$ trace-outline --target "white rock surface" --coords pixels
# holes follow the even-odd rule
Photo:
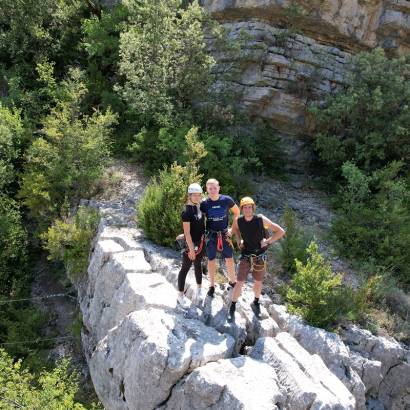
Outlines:
[[[213,329],[204,325],[200,321],[187,319],[180,315],[153,308],[133,312],[122,321],[120,325],[112,329],[98,344],[89,362],[92,379],[97,393],[106,408],[111,409],[125,408],[130,409],[149,409],[154,408],[166,400],[174,384],[188,372],[211,361],[231,356],[234,343],[233,339],[228,335],[222,335]]]
[[[287,333],[283,332],[274,338],[259,338],[250,353],[250,356],[256,359],[261,360],[271,365],[275,370],[277,374],[281,385],[286,387],[287,393],[287,408],[298,410],[307,408],[316,409],[355,409],[355,399],[337,377],[333,375],[317,355],[310,355],[306,350],[302,348],[294,338]]]
[[[216,362],[210,363],[195,370],[176,385],[169,400],[163,409],[172,410],[210,409],[215,410],[237,409],[250,410],[271,410],[284,408],[286,393],[278,383],[277,375],[272,367],[248,357],[240,357],[231,359],[220,360]]]

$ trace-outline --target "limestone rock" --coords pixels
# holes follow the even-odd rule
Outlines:
[[[161,409],[168,410],[210,409],[215,410],[238,409],[249,410],[255,409],[262,410],[271,410],[284,408],[286,393],[283,388],[279,385],[277,375],[271,366],[248,357],[231,358],[207,364],[195,370],[176,385],[169,400]]]
[[[352,367],[352,361],[349,350],[337,334],[325,331],[325,330],[313,327],[304,323],[301,319],[293,315],[288,314],[283,306],[273,304],[268,311],[278,323],[282,330],[290,333],[300,344],[305,349],[310,353],[320,356],[328,368],[338,377],[354,396],[356,400],[356,406],[360,409],[365,407],[365,386],[357,373]]]
[[[161,404],[168,396],[173,385],[186,373],[208,362],[231,356],[234,342],[230,336],[222,335],[212,328],[205,326],[201,322],[184,318],[174,313],[168,313],[163,310],[150,308],[130,313],[120,325],[109,331],[108,335],[99,342],[89,361],[90,370],[96,391],[104,406],[109,409],[152,409]]]
[[[321,359],[316,355],[311,355],[304,349],[303,349],[293,337],[286,333],[282,332],[275,338],[259,338],[250,353],[250,356],[268,363],[274,368],[277,374],[281,385],[286,387],[287,393],[287,408],[296,409],[355,409],[355,399],[343,384],[327,368]]]

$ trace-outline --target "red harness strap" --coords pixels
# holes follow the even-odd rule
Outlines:
[[[220,252],[224,251],[223,250],[223,243],[222,232],[220,231],[218,231],[217,236],[217,250]]]
[[[205,240],[204,235],[202,235],[198,248],[195,252],[195,255],[199,255],[201,252],[203,248]],[[186,253],[189,253],[189,249],[186,249]]]

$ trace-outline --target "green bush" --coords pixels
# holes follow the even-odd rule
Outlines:
[[[346,161],[350,161],[356,164],[359,168],[369,172],[379,169],[392,161],[399,160],[403,161],[408,171],[410,167],[410,55],[388,59],[381,48],[371,52],[359,54],[354,61],[349,86],[335,95],[328,97],[324,106],[317,106],[312,108],[315,125],[315,144],[321,159],[327,166],[326,171],[331,173],[335,176],[341,176],[341,165]]]
[[[323,256],[318,251],[318,246],[313,240],[307,248],[308,259],[305,265],[300,260],[296,260],[296,272],[288,289],[286,295],[288,302],[289,311],[300,315],[312,325],[322,327],[335,323],[341,313],[337,302],[339,293],[342,286],[342,279],[341,275],[334,275],[330,264],[324,260]]]
[[[75,214],[72,218],[57,219],[47,231],[40,236],[44,242],[44,247],[49,253],[48,260],[61,261],[64,263],[67,272],[72,281],[76,281],[80,275],[86,272],[88,264],[88,259],[92,240],[95,235],[99,219],[98,211],[92,208],[80,206]]]
[[[120,43],[120,55],[119,72],[126,78],[121,93],[133,110],[141,116],[141,125],[148,125],[153,124],[168,125],[174,123],[177,116],[184,116],[186,111],[190,109],[191,103],[205,94],[211,79],[210,70],[214,63],[214,59],[208,53],[205,41],[203,27],[205,19],[205,11],[195,1],[183,8],[181,0],[145,0],[137,2],[127,0],[123,2],[129,11],[128,30],[121,34]]]
[[[187,160],[184,166],[179,165],[175,162],[171,166],[160,171],[159,176],[153,178],[147,187],[144,196],[140,202],[138,210],[138,223],[143,229],[148,238],[159,244],[167,246],[171,246],[175,243],[175,238],[181,231],[181,221],[180,216],[186,197],[186,191],[189,184],[195,182],[201,182],[201,175],[199,174],[198,165],[199,160],[206,155],[203,144],[197,140],[197,128],[193,128],[186,134],[186,154]]]
[[[58,214],[64,203],[75,204],[81,197],[87,197],[93,184],[102,173],[109,160],[110,150],[110,130],[116,120],[115,115],[109,111],[102,113],[95,111],[91,116],[81,115],[80,102],[86,91],[85,86],[81,79],[81,73],[77,70],[72,70],[69,79],[63,82],[63,94],[57,105],[43,121],[42,136],[35,139],[27,151],[26,158],[26,163],[22,177],[20,190],[18,196],[29,210],[31,215],[40,225],[40,230],[44,229]]]
[[[16,180],[16,164],[19,159],[24,130],[19,111],[12,111],[2,106],[0,101],[0,191],[4,192],[7,187]]]
[[[286,234],[279,243],[278,258],[284,272],[293,275],[296,271],[296,259],[305,264],[307,257],[306,248],[311,240],[310,236],[303,232],[297,227],[295,213],[288,205],[285,208],[283,219]]]
[[[107,10],[102,9],[99,16],[94,15],[82,21],[82,27],[84,35],[82,45],[86,52],[87,56],[87,87],[89,91],[86,97],[86,105],[95,106],[99,106],[103,109],[111,108],[115,112],[122,114],[125,109],[125,106],[119,95],[114,90],[114,85],[121,82],[118,72],[119,52],[119,43],[120,33],[125,29],[128,16],[128,12],[126,8],[123,4],[118,4]]]
[[[70,364],[68,360],[63,360],[51,371],[42,371],[39,376],[32,374],[23,366],[21,361],[15,362],[4,350],[0,349],[0,389],[1,395],[0,406],[0,410],[21,409],[67,410],[85,410],[86,408],[74,399],[78,391],[79,375],[77,371],[70,370]]]
[[[203,131],[198,133],[198,138],[204,145],[207,155],[199,161],[199,169],[206,179],[217,176],[224,192],[233,195],[238,195],[249,193],[249,173],[256,172],[261,169],[261,164],[255,153],[256,147],[250,136],[234,136],[221,132]],[[186,125],[175,128],[162,128],[157,131],[144,129],[134,137],[134,141],[128,148],[135,160],[143,163],[148,174],[154,174],[165,165],[169,165],[175,162],[183,163],[185,159],[185,136],[189,129]]]
[[[28,280],[27,267],[27,234],[22,224],[22,220],[18,205],[14,200],[0,193],[0,295],[8,295],[12,292],[16,292],[24,281]]]
[[[410,286],[410,254],[408,250],[410,246],[410,185],[400,174],[402,163],[394,162],[368,176],[352,163],[346,162],[341,169],[348,184],[342,186],[336,200],[339,205],[339,212],[332,224],[332,230],[335,244],[340,254],[364,261],[373,260],[397,277],[402,285]]]
[[[362,320],[380,292],[381,277],[376,275],[370,278],[357,289],[342,283],[342,275],[333,273],[331,266],[318,251],[318,245],[312,240],[307,249],[308,258],[305,264],[296,259],[296,272],[286,292],[286,297],[289,311],[301,316],[313,326],[328,328],[335,326],[340,320],[345,319],[356,321]]]

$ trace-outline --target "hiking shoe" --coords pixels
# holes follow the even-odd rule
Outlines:
[[[196,303],[199,303],[204,300],[205,296],[204,290],[201,288],[197,288],[195,296],[195,299]]]
[[[214,296],[215,288],[214,286],[210,286],[208,292],[207,291],[207,296],[211,297],[212,299]]]
[[[233,322],[235,318],[236,303],[231,303],[228,314],[227,319],[228,322]]]
[[[251,305],[251,307],[255,315],[258,319],[261,319],[261,315],[260,304],[257,302],[252,302]]]
[[[177,303],[183,308],[188,308],[190,305],[190,300],[184,295],[178,295],[177,299]]]

